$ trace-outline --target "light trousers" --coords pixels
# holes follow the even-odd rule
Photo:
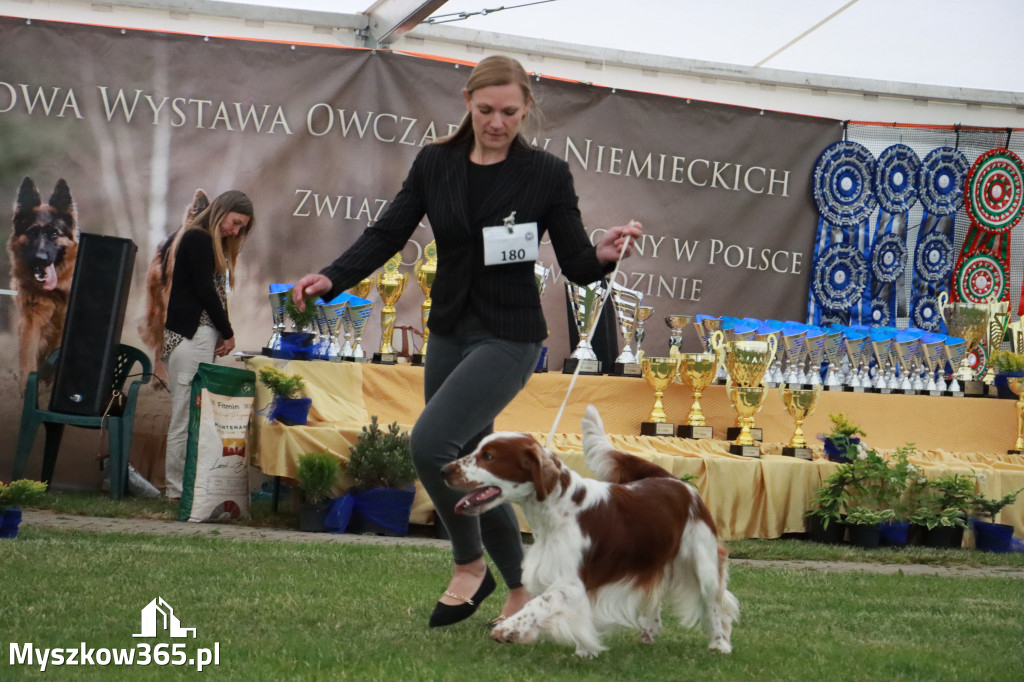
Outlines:
[[[180,498],[182,493],[190,414],[191,384],[200,363],[212,363],[215,359],[215,349],[219,339],[219,332],[212,327],[200,325],[192,339],[185,339],[172,351],[166,363],[168,380],[172,396],[172,409],[166,444],[165,467],[165,496],[169,498]]]

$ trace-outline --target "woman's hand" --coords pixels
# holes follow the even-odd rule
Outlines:
[[[305,311],[305,298],[311,296],[318,296],[330,292],[333,287],[331,280],[323,274],[308,274],[296,282],[291,292],[291,298],[299,311]]]
[[[598,260],[602,263],[608,263],[618,261],[621,253],[623,258],[627,257],[632,254],[633,241],[640,238],[642,234],[642,226],[639,222],[631,220],[627,225],[609,228],[601,239],[596,245],[596,253]],[[623,243],[629,239],[629,243],[623,254]]]
[[[215,355],[218,357],[222,357],[226,356],[234,350],[235,346],[234,338],[233,337],[229,339],[221,339],[215,348]]]

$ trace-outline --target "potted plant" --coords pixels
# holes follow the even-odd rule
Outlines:
[[[385,431],[380,428],[377,416],[372,416],[370,425],[363,427],[356,443],[351,447],[346,472],[354,480],[354,487],[345,495],[347,499],[339,503],[343,508],[337,520],[328,524],[352,532],[374,532],[382,535],[403,536],[408,534],[409,516],[414,498],[416,474],[411,458],[408,433],[402,431],[396,422],[389,425]]]
[[[316,297],[304,297],[304,310],[300,311],[291,296],[291,291],[285,301],[284,310],[285,316],[292,321],[292,331],[281,334],[281,348],[275,352],[275,357],[290,359],[308,360],[312,351],[315,338],[314,326],[319,314]]]
[[[0,538],[13,538],[17,536],[22,514],[21,506],[30,506],[42,498],[45,493],[47,487],[46,483],[24,479],[17,479],[6,485],[0,480]]]
[[[851,461],[857,455],[861,441],[857,436],[867,436],[858,426],[854,424],[842,413],[828,415],[833,425],[832,431],[819,437],[824,441],[824,448],[827,458],[831,461],[842,463]]]
[[[812,509],[807,514],[807,529],[809,537],[812,541],[829,544],[840,544],[844,541],[846,532],[844,511],[847,497],[846,488],[848,482],[848,471],[840,469],[836,471],[825,480],[825,484],[819,488],[812,501]]]
[[[340,459],[329,451],[305,453],[298,458],[296,477],[303,499],[299,509],[299,530],[307,532],[325,532],[324,521],[330,508],[329,501],[340,474]]]
[[[299,374],[287,374],[272,365],[265,365],[259,369],[259,380],[270,390],[274,397],[268,419],[272,421],[277,421],[285,425],[306,425],[312,400],[307,397],[299,397],[300,391],[305,385],[304,379]]]
[[[1008,387],[1008,377],[1024,377],[1024,354],[1007,350],[997,349],[990,354],[989,361],[995,372],[994,384],[998,391],[998,398],[1017,400],[1018,396]]]
[[[1024,487],[999,498],[989,498],[981,494],[976,495],[972,501],[972,512],[974,516],[971,521],[971,527],[974,533],[976,548],[983,551],[1004,553],[1012,550],[1013,525],[996,523],[994,518],[1007,506],[1015,503],[1019,494]],[[978,517],[987,517],[990,521],[986,521]]]
[[[825,480],[825,484],[818,492],[810,515],[824,526],[836,523],[841,519],[845,526],[851,543],[864,547],[875,547],[880,543],[882,524],[899,520],[897,510],[901,509],[900,500],[906,489],[910,467],[906,456],[913,447],[909,445],[896,451],[890,462],[873,450],[860,449],[853,459],[839,465],[834,473]],[[906,542],[906,535],[904,530],[901,542]]]
[[[919,479],[911,484],[912,510],[909,517],[911,522],[922,528],[922,541],[926,546],[937,547],[958,548],[962,546],[963,532],[967,525],[966,519],[975,496],[975,480],[973,476],[955,473],[945,475],[935,479]]]

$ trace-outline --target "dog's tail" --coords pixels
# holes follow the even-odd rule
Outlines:
[[[586,464],[597,477],[604,480],[613,480],[616,464],[610,456],[615,451],[605,432],[603,422],[597,409],[592,405],[588,405],[581,423],[583,438],[583,448]]]

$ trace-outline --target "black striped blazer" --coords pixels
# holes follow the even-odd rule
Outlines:
[[[438,269],[431,291],[432,305],[428,325],[432,332],[451,333],[461,315],[472,309],[492,333],[507,340],[536,342],[545,339],[548,328],[543,315],[532,262],[484,267],[482,227],[500,224],[514,210],[516,222],[537,222],[541,235],[549,235],[564,277],[580,285],[596,281],[612,269],[613,264],[600,264],[584,230],[568,163],[516,140],[477,216],[470,216],[467,202],[469,151],[468,144],[428,145],[419,152],[401,190],[376,223],[365,230],[350,248],[321,272],[334,283],[330,298],[358,283],[402,249],[424,215],[429,218],[438,251]]]

